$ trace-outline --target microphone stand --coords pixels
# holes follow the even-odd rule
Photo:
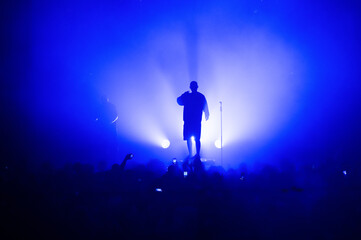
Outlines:
[[[220,103],[220,112],[221,124],[220,128],[221,126],[221,165],[223,168],[223,126],[222,119],[223,121],[222,116],[222,101],[218,102]]]

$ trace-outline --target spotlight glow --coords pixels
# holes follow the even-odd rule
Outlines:
[[[250,28],[240,31],[226,26],[227,32],[218,39],[211,37],[216,34],[213,28],[200,23],[199,30],[195,43],[187,41],[189,33],[184,31],[180,28],[176,28],[171,31],[164,29],[155,29],[155,34],[140,46],[129,52],[130,56],[116,55],[99,75],[104,80],[104,91],[113,99],[118,111],[128,113],[127,119],[119,117],[117,127],[120,136],[145,145],[155,145],[167,148],[164,139],[172,139],[172,145],[173,155],[181,156],[186,150],[186,145],[182,142],[183,118],[183,109],[177,105],[176,100],[184,91],[189,91],[189,81],[198,80],[199,90],[207,99],[211,117],[206,122],[203,115],[201,136],[202,146],[201,151],[210,156],[216,156],[214,142],[222,133],[228,148],[227,154],[238,156],[241,151],[237,146],[242,143],[257,147],[267,143],[271,139],[281,130],[290,119],[301,95],[299,88],[302,84],[304,67],[294,46],[273,33],[264,29]],[[129,65],[128,57],[138,63]],[[222,101],[222,131],[221,120],[220,101]],[[118,79],[130,79],[120,84]],[[153,93],[161,93],[155,97]],[[150,51],[140,51],[144,48]]]
[[[163,140],[161,144],[162,148],[166,149],[167,148],[170,146],[170,141],[166,139],[164,140]]]
[[[221,140],[219,139],[214,142],[216,143],[214,143],[216,148],[220,149],[222,147],[221,142]]]

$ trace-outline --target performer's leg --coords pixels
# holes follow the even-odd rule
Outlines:
[[[189,158],[193,157],[192,156],[192,140],[190,139],[187,140],[187,145],[189,153]]]
[[[196,152],[197,156],[200,156],[200,152],[201,144],[199,139],[197,139],[196,141],[195,139],[196,147]]]

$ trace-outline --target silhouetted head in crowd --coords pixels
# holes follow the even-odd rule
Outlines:
[[[112,171],[119,171],[120,169],[120,168],[119,164],[115,163],[114,163],[111,168]]]

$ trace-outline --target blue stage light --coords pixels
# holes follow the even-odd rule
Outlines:
[[[170,141],[166,139],[164,140],[163,140],[161,144],[162,148],[166,149],[167,148],[170,146]]]
[[[216,142],[214,143],[216,148],[220,149],[222,147],[221,140],[217,139],[219,140],[214,141]]]

